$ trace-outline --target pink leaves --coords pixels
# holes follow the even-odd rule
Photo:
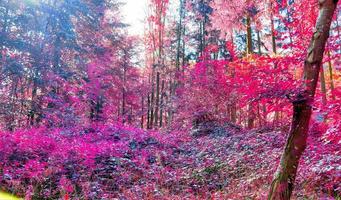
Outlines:
[[[71,181],[64,176],[62,177],[61,178],[59,182],[59,184],[62,190],[62,192],[66,192],[65,199],[65,200],[69,197],[66,197],[68,193],[72,193],[74,190],[73,186]]]
[[[41,178],[42,174],[47,166],[47,163],[37,160],[28,160],[28,161],[24,166],[24,173],[28,174],[28,177],[31,179],[36,179]]]
[[[180,113],[185,119],[187,115],[199,110],[204,110],[215,113],[216,117],[223,120],[230,120],[226,114],[230,112],[231,105],[235,105],[241,109],[246,110],[248,105],[252,104],[254,107],[254,113],[258,112],[256,108],[261,104],[266,107],[266,111],[263,115],[273,116],[273,112],[285,112],[288,116],[291,112],[291,103],[287,96],[294,95],[299,87],[300,83],[294,76],[292,68],[297,65],[297,61],[287,57],[274,57],[253,55],[244,59],[237,59],[232,62],[221,60],[204,60],[195,64],[189,68],[184,76],[184,81],[187,87],[183,89],[178,90],[181,91],[180,106]],[[233,44],[227,43],[228,48],[233,52]],[[239,123],[243,123],[241,118]]]
[[[281,132],[243,132],[228,130],[234,133],[228,137],[203,137],[194,139],[183,132],[171,132],[166,134],[157,132],[148,132],[130,127],[124,127],[120,125],[105,126],[100,124],[90,127],[86,130],[82,127],[71,130],[58,129],[52,130],[38,129],[27,131],[22,131],[12,134],[0,133],[8,137],[0,138],[0,147],[1,153],[0,172],[4,173],[3,178],[4,187],[15,190],[23,194],[27,191],[27,197],[37,195],[37,185],[50,186],[38,195],[45,198],[51,197],[57,193],[63,198],[72,199],[79,195],[91,198],[104,197],[109,198],[128,197],[164,197],[172,199],[179,197],[197,197],[208,198],[214,193],[218,199],[219,191],[223,190],[226,198],[241,198],[251,195],[261,198],[263,190],[258,188],[270,180],[273,172],[272,163],[278,158],[281,151],[282,143],[286,140]],[[306,185],[318,189],[322,188],[329,190],[333,189],[337,176],[333,175],[338,157],[330,157],[334,147],[329,144],[322,147],[315,144],[316,140],[310,140],[308,148],[313,148],[309,151],[314,153],[305,156],[307,162],[300,168],[310,182]],[[318,178],[318,173],[328,174],[328,178]],[[315,194],[314,191],[298,190],[307,194]],[[320,185],[315,185],[329,180],[333,182]],[[320,159],[329,165],[319,164]],[[26,178],[30,178],[30,182],[25,182]],[[4,141],[11,143],[4,146]],[[313,166],[314,170],[309,169]]]

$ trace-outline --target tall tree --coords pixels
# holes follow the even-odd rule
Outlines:
[[[317,84],[318,80],[326,43],[328,38],[332,19],[338,0],[319,0],[319,15],[316,23],[315,30],[310,43],[304,65],[304,90],[298,94],[296,98],[293,102],[293,115],[291,127],[288,138],[280,163],[274,176],[274,180],[272,182],[269,194],[268,199],[273,200],[286,200],[290,199],[293,190],[300,158],[306,147],[310,119],[312,112],[312,106],[314,99]]]

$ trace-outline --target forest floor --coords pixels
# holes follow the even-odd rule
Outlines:
[[[93,128],[73,130],[56,130],[38,129],[0,134],[0,177],[1,189],[29,199],[114,199],[261,199],[266,199],[267,192],[285,142],[285,134],[280,131],[268,130],[260,130],[246,131],[234,126],[228,126],[214,128],[204,136],[195,136],[181,132],[161,133],[116,125],[114,126],[97,126]],[[340,152],[332,148],[329,155],[316,154],[316,143],[310,142],[300,166],[294,192],[294,199],[321,199],[328,196],[335,197],[340,190],[340,185],[335,185],[329,183],[340,183],[340,167],[341,159]]]

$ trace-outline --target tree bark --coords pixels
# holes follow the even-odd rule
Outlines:
[[[147,113],[147,129],[150,129],[150,125],[151,111],[151,107],[150,94],[148,94],[147,99],[147,110],[148,108]]]
[[[326,106],[327,100],[326,87],[325,76],[324,69],[322,65],[321,67],[320,82],[321,86],[322,100],[323,107],[325,104]]]
[[[332,19],[338,0],[319,0],[319,16],[316,23],[315,30],[308,49],[308,53],[304,65],[304,91],[299,93],[293,103],[293,110],[294,110],[291,127],[286,145],[273,180],[271,186],[268,198],[270,200],[289,200],[291,196],[293,189],[299,162],[300,158],[306,147],[310,119],[312,111],[312,103],[313,103],[321,65],[326,43],[329,36],[330,27]]]
[[[328,64],[329,72],[330,84],[330,88],[332,95],[331,95],[333,99],[334,101],[335,99],[335,95],[333,94],[334,90],[334,84],[333,75],[333,71],[332,67],[331,58],[330,51],[328,51],[328,57],[329,59]]]
[[[246,18],[246,22],[247,34],[247,54],[251,54],[253,53],[252,38],[251,22],[251,17],[250,19],[249,13]]]
[[[158,70],[156,77],[156,94],[155,111],[154,115],[155,123],[154,125],[156,129],[158,127],[159,117],[159,113],[160,97],[160,73]]]
[[[143,130],[144,126],[144,98],[142,95],[141,102],[141,121],[140,125]]]
[[[151,86],[152,88],[150,100],[150,114],[149,129],[152,129],[153,128],[154,116],[154,95],[155,91],[154,93],[155,88],[154,79],[155,69],[154,69],[155,67],[153,66],[151,78]]]
[[[253,54],[252,37],[251,20],[250,14],[247,14],[246,21],[247,36],[246,45],[247,49],[246,50],[247,56],[251,54]],[[250,102],[250,103],[248,106],[248,112],[247,127],[250,129],[254,128],[255,114],[253,110],[252,102]]]
[[[272,11],[273,9],[272,2],[270,2],[270,16],[271,30],[272,46],[272,51],[275,56],[277,53],[277,52],[276,35],[274,23],[273,13]],[[280,118],[280,114],[278,110],[275,111],[274,124],[278,123]],[[274,67],[276,70],[277,66],[277,63],[274,63]],[[275,80],[277,84],[277,76],[275,79]]]
[[[261,55],[262,55],[261,47],[261,43],[260,32],[261,31],[257,30],[257,35],[258,49],[258,54]]]
[[[160,129],[163,125],[163,110],[164,98],[165,94],[164,93],[165,82],[166,81],[162,80],[161,89],[161,94],[160,105],[160,109],[159,124]]]
[[[273,14],[272,10],[273,10],[272,2],[270,2],[270,10],[271,8],[270,14],[271,30],[272,45],[272,49],[274,54],[277,54],[276,41],[275,29],[274,24]]]

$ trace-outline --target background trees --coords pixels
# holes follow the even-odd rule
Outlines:
[[[4,127],[11,130],[22,127],[43,125],[54,126],[68,126],[81,123],[102,120],[120,120],[127,121],[126,117],[131,119],[137,112],[131,112],[132,108],[138,110],[140,100],[135,97],[135,91],[139,85],[139,73],[134,62],[134,51],[137,47],[136,39],[126,36],[125,25],[121,21],[118,1],[52,1],[22,2],[16,1],[6,2],[2,1],[1,10],[1,68],[2,84],[1,88],[2,102],[2,122]]]
[[[78,149],[67,148],[66,154],[77,153],[90,163],[76,162],[83,166],[102,158],[101,150],[113,157],[130,160],[137,155],[134,165],[153,171],[157,167],[163,177],[153,177],[160,182],[148,186],[151,191],[158,187],[167,188],[166,177],[172,175],[172,182],[180,182],[196,195],[199,189],[194,187],[199,183],[212,198],[209,187],[215,192],[221,187],[228,187],[226,182],[219,186],[204,186],[201,177],[209,174],[206,170],[190,171],[179,164],[179,169],[166,166],[168,162],[188,163],[192,166],[218,172],[221,166],[229,165],[233,169],[252,171],[243,162],[252,162],[265,177],[255,178],[250,182],[267,187],[268,180],[282,144],[275,141],[277,137],[282,141],[291,124],[291,116],[299,119],[301,111],[306,111],[301,152],[305,146],[307,132],[312,135],[307,141],[309,151],[301,172],[311,176],[320,173],[326,176],[309,177],[317,184],[330,183],[323,193],[339,193],[339,189],[335,189],[335,169],[316,170],[307,166],[313,163],[339,161],[339,154],[331,158],[331,152],[339,152],[340,138],[340,41],[340,5],[335,6],[335,15],[330,14],[326,24],[330,26],[330,30],[324,29],[321,36],[325,44],[320,45],[317,58],[312,61],[305,56],[315,47],[308,48],[312,35],[316,32],[315,23],[318,19],[318,0],[238,0],[149,0],[144,35],[130,36],[120,11],[123,1],[109,0],[35,0],[15,1],[5,0],[0,2],[0,127],[4,132],[0,136],[11,136],[11,145],[18,141],[23,141],[22,150],[32,157],[35,164],[41,162],[47,165],[37,167],[42,171],[48,168],[48,162],[31,152],[26,137],[32,134],[36,144],[46,147],[40,137],[51,140],[51,146],[56,146],[61,139],[65,148],[71,139]],[[232,134],[223,133],[226,140],[212,138],[200,139],[188,136],[199,116],[220,129],[228,129]],[[10,166],[0,162],[0,174],[8,167],[14,175],[17,170],[11,154],[21,156],[13,146],[6,146],[6,139],[0,138]],[[216,155],[224,165],[219,164],[211,170],[212,158],[193,153],[201,149],[206,147],[208,154]],[[227,144],[242,152],[242,156],[233,153],[228,156],[209,151],[217,146],[221,152],[232,153],[221,149]],[[282,171],[281,182],[287,184],[287,179],[294,180],[296,168]],[[262,137],[261,144],[272,144],[266,162],[261,164],[264,154],[254,155],[265,151],[258,142],[258,137]],[[140,180],[142,171],[134,168],[133,177],[125,177],[125,181]],[[283,196],[283,192],[278,190],[276,179],[272,189],[274,197]],[[282,160],[288,162],[292,148],[290,142]],[[302,94],[306,90],[315,96],[314,101],[309,97],[309,103],[301,103],[308,99]],[[157,143],[164,145],[154,149],[140,150]],[[234,191],[225,198],[243,198]],[[285,185],[289,186],[284,195],[288,199],[292,185]],[[31,166],[26,159],[20,161],[22,166]],[[54,160],[58,166],[68,165],[59,160]],[[90,137],[97,134],[101,138],[95,141]],[[295,136],[300,135],[292,128],[290,134]],[[207,178],[225,177],[225,173]],[[244,133],[250,141],[242,142]],[[248,180],[239,179],[244,187]],[[186,147],[187,140],[190,144],[198,147]],[[256,197],[263,198],[265,194],[261,192]],[[310,71],[310,64],[318,67]],[[297,166],[297,158],[290,167]],[[51,150],[52,156],[60,150]],[[224,159],[230,159],[231,163],[224,163]],[[116,154],[121,147],[124,153]],[[67,155],[71,161],[75,155]],[[96,162],[96,166],[108,165]],[[77,147],[77,138],[82,140]],[[147,130],[137,130],[136,126]],[[320,1],[329,4],[333,1]],[[164,154],[172,155],[166,159]],[[114,162],[108,158],[110,165]],[[188,179],[190,173],[195,174]]]

